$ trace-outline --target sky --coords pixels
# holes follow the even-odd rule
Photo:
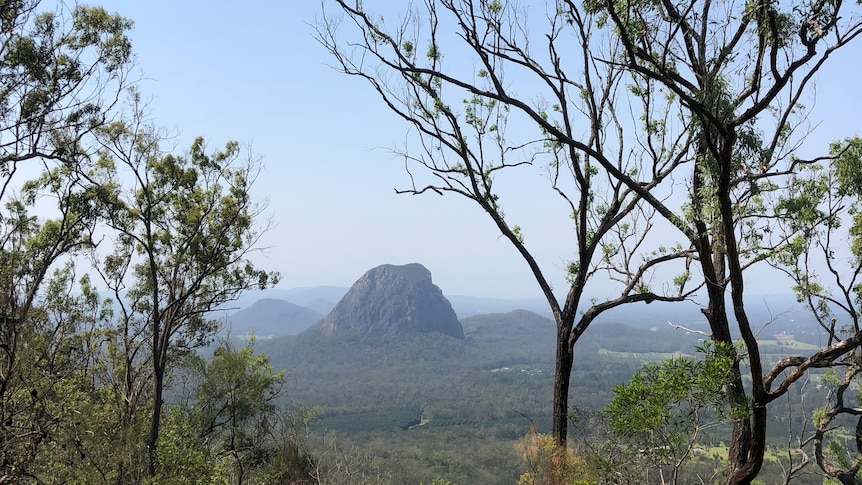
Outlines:
[[[158,124],[178,130],[178,147],[188,146],[195,137],[204,136],[213,148],[235,139],[262,157],[264,169],[255,186],[256,197],[269,200],[266,214],[273,224],[261,241],[269,249],[256,262],[283,275],[279,288],[322,285],[349,286],[374,265],[419,262],[431,270],[435,282],[446,294],[507,298],[529,298],[541,295],[525,263],[475,203],[455,197],[395,195],[394,189],[406,187],[409,181],[402,162],[388,150],[403,145],[407,127],[386,109],[368,85],[333,70],[328,53],[312,36],[321,11],[317,0],[231,2],[187,0],[132,2],[125,0],[92,1],[135,21],[131,35],[141,78],[138,89],[151,100],[152,115]],[[557,287],[564,286],[563,271],[569,251],[558,227],[567,221],[558,209],[547,210],[552,203],[538,171],[526,171],[511,183],[516,197],[506,209],[511,219],[528,222],[527,242]],[[846,89],[859,81],[862,57],[860,42],[838,55],[818,82],[817,108],[812,119],[822,121],[817,131],[828,140],[858,133],[862,96]]]

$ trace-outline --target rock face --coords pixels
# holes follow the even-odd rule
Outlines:
[[[430,271],[420,264],[413,263],[401,266],[385,265],[374,268],[361,277],[322,322],[322,328],[325,334],[330,335],[351,333],[366,336],[405,335],[436,332],[464,339],[463,329],[450,303],[444,296],[440,288],[433,284]]]

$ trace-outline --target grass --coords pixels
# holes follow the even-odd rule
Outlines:
[[[641,361],[642,363],[659,362],[673,358],[676,353],[666,352],[629,352],[615,351],[608,349],[599,349],[598,354],[605,356],[620,359],[632,359]],[[795,353],[799,351],[820,349],[817,345],[801,342],[794,340],[788,340],[780,342],[777,340],[758,340],[758,343],[764,346],[770,345],[779,346],[787,350],[787,354]],[[767,359],[771,359],[776,361],[785,355],[783,354],[760,354]]]
[[[794,340],[783,341],[773,340],[758,340],[758,343],[762,345],[779,345],[788,349],[797,350],[810,350],[819,349],[820,347],[814,344],[807,343]]]

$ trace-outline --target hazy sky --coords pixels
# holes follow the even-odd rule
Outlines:
[[[431,270],[436,284],[449,294],[501,297],[533,297],[539,292],[524,262],[478,207],[456,197],[395,195],[393,188],[406,186],[408,180],[401,161],[385,150],[402,146],[407,127],[388,112],[367,84],[333,71],[325,50],[313,38],[313,28],[321,6],[317,0],[230,2],[226,1],[93,1],[136,21],[131,36],[143,79],[140,90],[152,99],[153,114],[159,124],[180,130],[179,148],[186,147],[195,136],[205,136],[213,148],[231,139],[252,145],[254,152],[262,156],[266,167],[256,186],[257,196],[268,198],[273,227],[264,238],[270,248],[266,259],[259,261],[284,275],[280,288],[320,285],[348,286],[373,265],[420,262]],[[830,69],[821,73],[814,121],[823,119],[816,136],[826,141],[859,133],[862,96],[858,91],[862,50],[859,42],[834,58]],[[543,180],[538,171],[525,170],[517,181],[524,196],[506,206],[507,214],[527,229],[526,238],[557,286],[563,286],[563,268],[568,255],[558,227],[566,222],[564,211],[546,212],[551,196],[540,190]],[[834,93],[847,93],[849,84],[855,91],[840,99]]]

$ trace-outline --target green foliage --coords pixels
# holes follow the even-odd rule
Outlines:
[[[81,280],[81,297],[70,296],[76,282],[72,266],[62,266],[69,258],[92,246],[91,235],[97,223],[92,197],[80,186],[78,172],[87,170],[89,163],[83,147],[92,131],[103,123],[117,95],[125,86],[125,73],[130,63],[130,45],[125,33],[132,23],[97,7],[76,6],[65,18],[43,11],[38,1],[13,1],[0,6],[0,77],[3,81],[0,90],[0,199],[0,294],[0,428],[0,476],[15,482],[26,475],[82,477],[62,461],[80,462],[72,436],[87,426],[74,419],[92,404],[87,393],[92,387],[89,365],[96,345],[82,335],[102,320],[88,280]],[[57,445],[55,463],[44,463],[45,448]],[[21,173],[36,174],[32,180],[20,181]],[[19,170],[26,163],[35,170]]]
[[[19,403],[28,405],[29,410],[18,414],[29,421],[26,426],[41,434],[40,446],[33,448],[28,473],[43,481],[90,483],[101,480],[107,475],[129,484],[142,481],[146,468],[144,438],[147,392],[141,392],[141,402],[127,400],[126,383],[123,379],[123,366],[113,359],[111,334],[106,325],[111,313],[110,307],[101,301],[85,275],[75,282],[71,264],[54,272],[37,307],[31,311],[34,332],[21,335],[26,344],[22,349],[16,380],[26,384],[27,400],[19,393],[15,398]],[[12,421],[13,426],[19,429],[25,428]]]
[[[516,225],[511,228],[512,232],[520,244],[524,244],[524,237],[522,233],[521,227],[518,225]]]
[[[194,424],[194,437],[205,452],[217,458],[222,470],[221,474],[231,483],[270,483],[275,482],[304,483],[311,479],[317,465],[301,445],[301,437],[314,412],[299,412],[292,416],[276,408],[274,401],[280,394],[285,378],[285,370],[275,371],[265,354],[255,354],[253,337],[243,348],[235,349],[229,340],[222,340],[209,361],[196,357],[189,358],[189,369],[197,380],[196,400],[187,413],[189,422]]]
[[[838,184],[838,194],[844,196],[849,195],[857,197],[862,197],[862,156],[862,138],[855,137],[846,139],[841,142],[833,142],[830,146],[830,151],[831,155],[836,156],[835,164],[835,168]]]
[[[0,36],[0,69],[3,80],[3,89],[0,93],[0,125],[5,147],[0,159],[4,162],[26,159],[36,153],[78,164],[83,137],[103,122],[105,112],[125,86],[125,73],[131,62],[131,44],[125,33],[133,23],[115,14],[109,14],[101,7],[75,6],[68,16],[59,16],[51,12],[40,12],[40,1],[20,1],[3,8],[4,27]]]
[[[430,43],[426,53],[426,57],[430,60],[435,61],[439,60],[441,56],[439,49],[437,45],[433,43]]]
[[[827,417],[825,408],[816,408],[812,413],[812,421],[815,426],[821,426],[828,421],[829,418]]]
[[[186,485],[229,484],[229,456],[220,453],[218,449],[207,445],[201,438],[199,431],[193,424],[192,418],[180,408],[170,410],[164,423],[157,452],[157,475],[148,478],[147,483],[154,485],[159,484]]]
[[[200,422],[200,434],[209,441],[221,444],[222,450],[237,460],[244,460],[246,455],[255,451],[256,441],[260,441],[260,435],[269,425],[275,408],[273,401],[278,395],[284,382],[285,370],[275,371],[264,354],[254,355],[253,338],[244,348],[234,349],[229,340],[221,341],[210,361],[204,361],[199,358],[192,358],[191,368],[199,377],[195,410],[196,417]]]
[[[106,119],[120,120],[111,110],[127,86],[127,71],[133,58],[126,32],[133,23],[100,7],[72,6],[60,14],[40,11],[39,1],[13,1],[0,6],[0,137],[3,141],[0,162],[2,211],[0,222],[0,386],[0,481],[51,483],[143,483],[153,467],[159,470],[150,480],[165,483],[220,482],[223,457],[213,455],[186,414],[167,413],[162,451],[154,454],[166,381],[182,353],[209,339],[215,324],[204,315],[246,288],[268,286],[277,275],[255,269],[245,257],[257,241],[259,207],[249,198],[255,165],[233,166],[240,151],[237,143],[228,143],[223,151],[208,153],[202,139],[197,139],[184,157],[160,152],[161,135],[141,118],[140,95],[132,90],[133,119],[105,124]],[[101,300],[88,276],[77,278],[71,261],[84,255],[105,258],[96,268],[115,300]],[[101,238],[117,243],[112,254],[99,254],[92,239],[97,230]],[[19,163],[45,167],[30,180],[20,181]],[[268,382],[253,381],[248,397]],[[251,365],[259,372],[266,362],[256,359]],[[243,412],[263,413],[259,407]]]
[[[237,162],[241,150],[236,142],[228,142],[222,151],[208,152],[203,139],[197,137],[186,154],[179,156],[161,151],[162,135],[144,121],[138,92],[131,91],[130,100],[135,111],[131,120],[113,122],[98,131],[106,148],[100,151],[101,161],[89,176],[99,184],[91,189],[98,202],[101,217],[116,234],[113,251],[102,259],[100,273],[122,309],[117,325],[127,342],[148,341],[151,345],[147,351],[152,357],[143,363],[130,358],[128,366],[137,368],[134,373],[147,376],[155,390],[148,446],[154,464],[165,379],[177,359],[191,349],[209,342],[219,323],[206,315],[220,305],[234,299],[245,289],[263,288],[277,281],[278,275],[257,269],[247,258],[259,236],[256,219],[261,209],[249,194],[256,170],[253,158],[242,164]],[[139,345],[126,345],[125,351],[132,354],[141,351]]]
[[[829,180],[820,166],[808,166],[805,171],[806,177],[799,177],[793,180],[791,189],[782,195],[774,206],[775,215],[787,221],[795,229],[803,229],[813,227],[826,217],[821,207],[823,201],[829,190]]]
[[[620,385],[614,389],[614,399],[604,408],[613,432],[639,449],[645,454],[654,456],[657,463],[666,463],[670,458],[685,456],[706,423],[718,421],[725,411],[725,386],[734,379],[733,360],[730,352],[721,345],[705,342],[697,350],[703,354],[702,360],[684,357],[668,360],[660,364],[649,364],[633,376],[628,384]]]
[[[674,287],[683,287],[691,278],[691,274],[687,271],[674,277],[673,282]]]
[[[862,287],[847,283],[858,278],[858,262],[862,260],[862,217],[860,213],[859,198],[862,188],[862,175],[859,169],[862,152],[862,140],[857,137],[831,143],[830,148],[831,159],[828,165],[806,165],[793,180],[789,191],[776,202],[775,214],[785,232],[798,234],[769,258],[773,264],[786,272],[792,279],[798,300],[807,304],[824,329],[830,330],[830,320],[837,317],[834,313],[839,307],[828,302],[840,302],[841,307],[848,309],[857,304]],[[840,239],[849,244],[852,263],[846,266],[835,243]],[[826,266],[831,270],[822,275],[817,271],[818,264]]]
[[[566,266],[566,273],[565,277],[567,282],[570,284],[574,284],[578,277],[580,277],[580,267],[578,263],[573,261],[569,261]]]

